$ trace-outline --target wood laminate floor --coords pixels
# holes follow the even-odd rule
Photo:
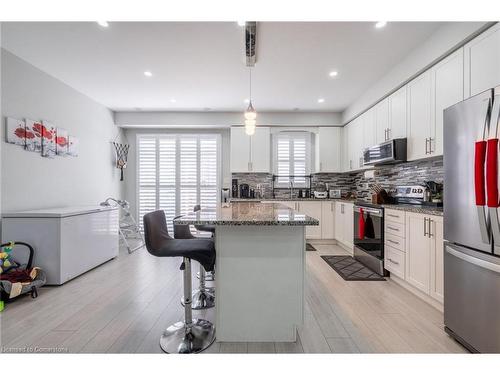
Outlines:
[[[183,311],[179,301],[182,285],[179,258],[153,258],[144,248],[130,255],[121,250],[119,257],[59,287],[44,287],[35,301],[27,296],[8,304],[0,316],[0,345],[3,350],[31,348],[42,351],[53,350],[75,353],[161,353],[159,338],[163,330],[172,323],[181,319]],[[337,245],[314,244],[318,251],[307,253],[305,323],[298,331],[298,341],[293,343],[215,343],[204,353],[462,353],[467,352],[443,331],[443,314],[391,281],[383,282],[345,281],[321,259],[319,255],[347,254]],[[203,316],[215,322],[214,313],[213,309],[203,312],[194,312],[195,317]]]

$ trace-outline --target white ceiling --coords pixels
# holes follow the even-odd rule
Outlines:
[[[245,66],[243,45],[244,29],[235,22],[190,22],[183,23],[161,22],[156,23],[134,22],[110,23],[108,28],[103,28],[93,22],[81,23],[2,23],[3,47],[13,53],[113,110],[161,110],[198,111],[207,108],[216,111],[241,111],[245,106],[244,99],[248,97],[248,70]],[[306,111],[342,111],[367,89],[434,32],[443,23],[425,22],[389,23],[385,28],[377,29],[370,22],[326,22],[322,23],[280,22],[263,22],[258,24],[257,46],[257,64],[253,70],[253,101],[257,111],[287,111],[297,108]],[[328,72],[336,69],[340,74],[335,78],[330,78]],[[154,75],[148,78],[142,73],[148,69]],[[324,103],[317,103],[320,97],[325,99]]]

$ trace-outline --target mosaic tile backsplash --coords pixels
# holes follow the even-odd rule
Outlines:
[[[440,183],[444,183],[443,157],[438,157],[432,159],[410,162],[394,165],[375,167],[375,178],[365,178],[364,171],[349,173],[328,173],[314,174],[311,181],[312,186],[312,190],[324,190],[326,182],[329,189],[341,189],[344,196],[349,192],[354,194],[358,199],[370,201],[371,195],[370,186],[374,184],[378,184],[387,190],[399,185],[410,185],[422,183],[426,181],[434,181]],[[252,188],[256,189],[258,184],[262,186],[264,193],[264,198],[272,198],[272,174],[262,173],[233,173],[232,178],[238,179],[238,184],[247,183]],[[289,197],[289,193],[288,189],[281,189],[276,191],[276,197]]]

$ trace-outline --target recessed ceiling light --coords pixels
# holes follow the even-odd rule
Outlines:
[[[380,21],[375,24],[375,28],[382,28],[386,26],[387,24],[387,22],[385,21]]]
[[[336,77],[338,74],[338,72],[336,71],[331,71],[329,74],[330,77]]]
[[[175,98],[171,98],[170,101],[172,103],[176,103],[177,102]]]
[[[244,21],[237,21],[238,26],[245,26],[246,24],[246,22]]]
[[[107,28],[109,25],[107,21],[97,21],[98,25],[102,27]]]
[[[144,75],[147,77],[152,77],[152,72],[148,71],[144,71]]]
[[[318,103],[324,103],[325,101],[325,99],[323,98],[319,98],[318,101]]]

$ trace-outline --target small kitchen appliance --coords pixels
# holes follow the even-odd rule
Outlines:
[[[407,138],[399,138],[397,139],[393,139],[371,147],[364,149],[363,154],[363,165],[379,165],[392,164],[404,162],[407,160]]]
[[[232,198],[238,198],[238,179],[232,179]]]
[[[429,181],[424,184],[418,185],[400,186],[396,187],[395,199],[397,204],[411,204],[415,205],[436,206],[442,206],[442,200],[435,201],[435,197],[439,196],[442,189],[442,184],[439,184],[432,181]]]
[[[328,198],[328,192],[326,191],[314,191],[314,198],[319,199],[324,199]]]
[[[332,199],[340,199],[341,197],[341,190],[339,189],[330,189],[329,192],[329,198]]]
[[[240,198],[250,198],[250,190],[249,185],[244,183],[245,184],[240,184],[239,188],[240,192]]]
[[[229,207],[230,205],[230,197],[229,188],[223,188],[221,194],[221,203],[222,207]]]

